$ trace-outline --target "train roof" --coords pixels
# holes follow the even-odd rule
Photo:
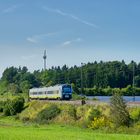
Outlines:
[[[37,92],[42,91],[43,92],[44,91],[55,90],[59,90],[63,87],[61,86],[68,85],[70,84],[61,84],[59,85],[58,85],[47,87],[34,88],[30,89],[30,92],[34,92],[39,91]]]

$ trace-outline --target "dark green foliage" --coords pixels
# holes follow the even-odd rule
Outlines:
[[[101,112],[97,109],[96,108],[92,108],[89,114],[88,119],[89,120],[91,121],[92,120],[95,118],[97,118],[101,116]]]
[[[9,92],[15,95],[15,94],[22,93],[20,92],[24,93],[28,93],[29,88],[34,87],[39,87],[41,85],[39,80],[36,78],[34,74],[30,73],[26,67],[21,68],[21,67],[18,68],[12,67],[8,68],[3,72],[3,73],[2,77],[0,81],[0,94],[5,94],[3,93]]]
[[[115,126],[116,127],[124,126],[128,126],[129,128],[130,122],[130,116],[128,111],[126,107],[126,104],[122,97],[119,93],[115,93],[117,94],[114,94],[110,101],[110,113],[111,119]]]
[[[35,120],[36,122],[41,123],[46,123],[50,120],[56,117],[60,112],[60,109],[56,106],[58,105],[51,104],[53,105],[50,105],[39,112]]]
[[[8,85],[8,91],[11,93],[16,94],[20,92],[19,86],[16,84],[12,83]]]
[[[83,97],[75,93],[73,93],[72,96],[72,100],[81,100],[82,98]]]
[[[135,123],[140,121],[140,108],[138,107],[133,107],[135,108],[131,108],[129,109],[130,115],[130,116],[133,122]]]
[[[21,112],[22,111],[24,106],[24,102],[25,102],[23,97],[16,97],[13,99],[7,99],[6,104],[5,102],[4,110],[3,108],[4,115],[9,116],[16,115],[16,114]]]
[[[73,83],[71,85],[74,92],[75,93],[80,94],[80,91],[77,86]]]
[[[2,80],[9,82],[7,83],[12,83],[16,81],[16,79],[15,78],[18,72],[18,69],[13,67],[9,67],[11,68],[7,68],[3,73]]]
[[[83,87],[82,93],[86,95],[112,95],[114,92],[112,88],[122,89],[123,88],[128,88],[121,91],[124,95],[140,95],[140,89],[138,89],[140,86],[140,64],[138,64],[132,61],[130,64],[125,64],[124,60],[121,62],[117,61],[107,62],[100,61],[98,64],[96,61],[93,63],[88,63],[83,65],[79,67],[77,66],[72,67],[68,68],[65,64],[63,67],[57,66],[59,67],[53,67],[50,69],[45,70],[47,71],[41,71],[37,70],[32,73],[28,72],[28,71],[27,67],[20,68],[11,67],[6,69],[3,73],[2,77],[0,81],[0,94],[4,94],[9,91],[14,94],[21,93],[28,93],[28,89],[33,87],[46,86],[51,86],[57,84],[72,83],[74,93],[80,94],[81,92],[81,71],[83,79],[82,83]],[[133,65],[135,68],[135,73],[134,77],[135,83],[135,88],[137,88],[137,90],[132,90],[133,78]]]
[[[0,101],[0,112],[3,112],[4,107],[6,102],[4,101]]]

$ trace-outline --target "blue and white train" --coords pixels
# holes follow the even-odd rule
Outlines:
[[[48,87],[37,88],[33,88],[29,90],[29,98],[32,99],[63,99],[61,100],[65,99],[63,100],[67,99],[67,100],[72,98],[72,89],[71,85],[67,84],[62,84],[64,85],[59,85]]]

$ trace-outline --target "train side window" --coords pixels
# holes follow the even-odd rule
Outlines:
[[[39,95],[43,94],[43,92],[38,92]]]
[[[48,91],[47,94],[53,94],[53,91]]]
[[[59,91],[57,90],[53,91],[49,91],[45,92],[47,94],[59,94]]]
[[[59,94],[59,91],[57,89],[55,92],[54,90],[54,94]]]
[[[37,92],[33,92],[32,95],[37,95]]]

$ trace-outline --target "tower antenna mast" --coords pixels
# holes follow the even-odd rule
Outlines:
[[[46,50],[44,50],[44,57],[43,55],[44,63],[44,72],[46,69],[46,58],[47,60]]]

